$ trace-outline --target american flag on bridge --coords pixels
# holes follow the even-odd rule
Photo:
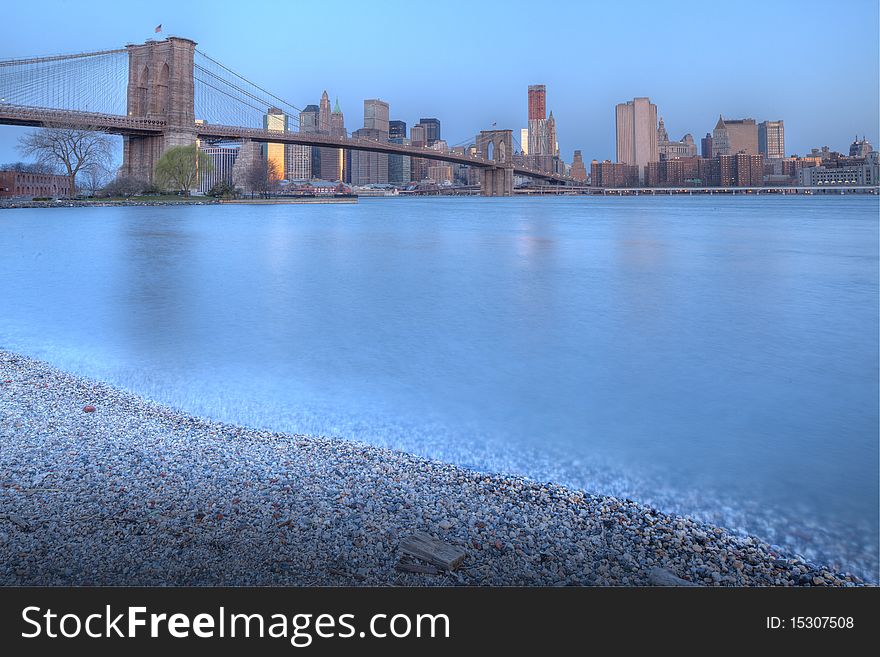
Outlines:
[[[159,24],[159,25],[155,27],[155,33],[161,33],[162,29],[162,24]]]

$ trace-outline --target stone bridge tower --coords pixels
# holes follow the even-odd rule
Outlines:
[[[481,168],[480,178],[481,196],[511,196],[513,192],[513,152],[512,130],[490,130],[480,132],[476,140],[477,154],[481,157],[495,161],[498,165],[493,168]]]
[[[162,41],[148,41],[144,44],[128,45],[129,67],[127,94],[127,115],[162,120],[167,123],[163,135],[143,136],[124,136],[122,173],[147,181],[152,181],[155,164],[165,150],[174,146],[194,144],[196,139],[194,108],[194,55],[196,43],[188,38],[170,37]]]

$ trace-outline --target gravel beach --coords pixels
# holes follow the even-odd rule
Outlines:
[[[649,585],[654,584],[855,586],[862,580],[784,554],[764,542],[628,501],[512,476],[491,475],[341,439],[271,433],[199,419],[101,383],[72,376],[39,361],[0,350],[0,585]],[[436,574],[399,571],[402,540],[423,531],[466,552],[461,568]]]

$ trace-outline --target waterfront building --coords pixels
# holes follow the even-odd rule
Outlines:
[[[617,163],[637,166],[640,180],[644,180],[644,169],[648,163],[660,160],[657,139],[657,107],[646,97],[638,97],[629,102],[617,104],[615,109],[616,121],[616,143]]]
[[[529,155],[529,133],[528,128],[520,128],[520,142],[521,152],[525,155]]]
[[[285,144],[281,143],[270,143],[262,145],[262,155],[269,162],[270,171],[280,179],[284,178],[287,169],[286,160]],[[264,129],[274,132],[286,132],[288,128],[288,117],[280,108],[271,107],[264,117]]]
[[[706,136],[701,139],[701,157],[708,159],[713,157],[712,150],[712,137],[710,133],[707,133]]]
[[[638,165],[623,163],[613,163],[609,160],[602,161],[601,163],[594,159],[591,163],[591,186],[595,187],[610,188],[637,187],[640,182],[640,174]]]
[[[586,181],[587,177],[587,173],[580,149],[574,151],[573,161],[570,168],[570,177],[582,181]]]
[[[826,163],[816,166],[800,168],[798,172],[798,183],[802,186],[822,186],[845,185],[876,186],[880,183],[880,152],[870,152],[863,158],[848,158],[838,161],[834,167],[831,163]]]
[[[210,147],[200,147],[200,151],[205,154],[212,166],[210,171],[202,172],[199,178],[199,192],[206,193],[216,185],[223,182],[233,186],[233,168],[239,151],[239,147],[229,147],[214,146]]]
[[[2,170],[0,174],[0,198],[35,197],[66,197],[70,195],[69,176],[13,170]]]
[[[785,157],[784,138],[784,122],[781,120],[777,121],[764,121],[758,124],[758,152],[763,155],[766,159],[776,159]]]
[[[758,145],[758,129],[755,120],[750,118],[744,119],[731,119],[725,120],[720,115],[712,135],[712,146],[713,158],[722,155],[733,155],[742,152],[752,155],[759,154]]]
[[[427,169],[427,179],[438,184],[449,183],[451,184],[453,180],[453,173],[452,166],[435,160]]]

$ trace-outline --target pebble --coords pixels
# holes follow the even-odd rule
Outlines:
[[[699,585],[858,585],[859,578],[830,567],[813,566],[758,539],[632,501],[629,495],[606,496],[513,475],[497,475],[343,439],[280,433],[214,422],[193,417],[105,384],[69,375],[41,362],[0,350],[0,381],[14,380],[0,390],[0,585],[439,585],[647,585],[662,572]],[[420,530],[435,534],[439,527],[444,541],[465,549],[467,566],[451,576],[397,572],[401,540]],[[101,410],[99,422],[78,412],[80,399],[91,399]]]

